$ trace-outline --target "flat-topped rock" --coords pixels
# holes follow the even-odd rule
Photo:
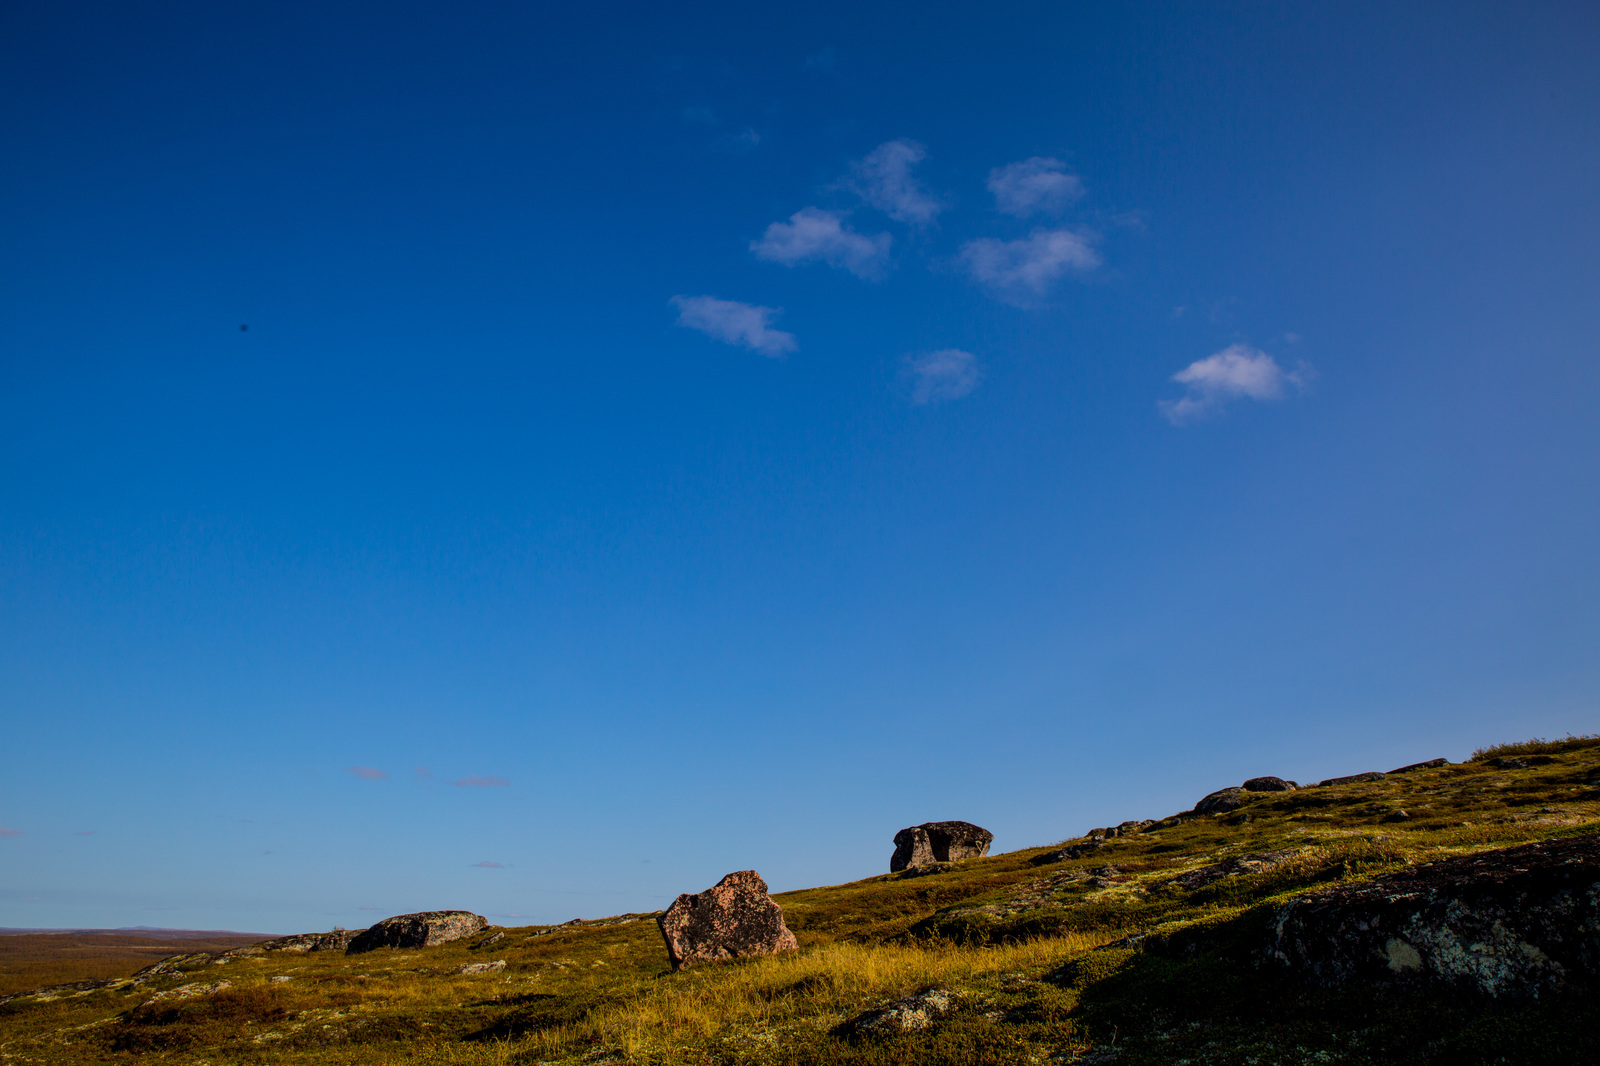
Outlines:
[[[1317,984],[1334,985],[1353,981],[1442,986],[1494,996],[1538,996],[1564,987],[1594,985],[1600,977],[1600,835],[1589,835],[1479,853],[1418,866],[1366,882],[1330,888],[1292,900],[1275,912],[1266,955]]]
[[[358,954],[384,947],[405,948],[422,948],[470,937],[484,930],[489,925],[485,917],[466,911],[431,911],[394,916],[380,921],[352,939],[345,950],[349,954]]]
[[[732,872],[711,888],[697,894],[682,894],[657,920],[674,970],[702,962],[796,950],[798,942],[783,921],[782,908],[769,897],[766,883],[755,870]]]
[[[1384,780],[1387,775],[1381,772],[1373,771],[1321,780],[1316,787],[1323,787],[1337,785],[1374,782]]]
[[[894,837],[895,850],[891,858],[890,872],[985,856],[993,839],[993,833],[971,823],[962,821],[927,822],[901,830]]]

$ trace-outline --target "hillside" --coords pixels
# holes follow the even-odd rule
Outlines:
[[[201,953],[181,956],[142,983],[16,997],[0,1005],[0,1063],[172,1062],[177,1063],[953,1063],[1455,1063],[1600,1061],[1600,1007],[1583,994],[1510,999],[1311,986],[1261,964],[1262,931],[1277,904],[1320,886],[1367,879],[1422,862],[1529,842],[1590,835],[1600,822],[1600,741],[1574,740],[1493,748],[1466,762],[1295,791],[1242,793],[1237,810],[1176,816],[1096,842],[1085,838],[913,872],[776,895],[800,952],[670,972],[652,915],[636,915],[564,926],[500,929],[432,949],[217,958]],[[949,989],[952,1009],[928,1029],[883,1037],[842,1036],[837,1027],[867,1008],[930,988]],[[1076,857],[1041,862],[1064,844],[1086,845]],[[501,961],[505,968],[461,974],[461,967]]]

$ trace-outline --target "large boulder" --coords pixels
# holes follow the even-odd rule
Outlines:
[[[1248,792],[1279,792],[1296,790],[1298,786],[1294,782],[1272,776],[1264,776],[1250,779],[1243,783],[1243,789]]]
[[[1451,987],[1494,996],[1534,996],[1566,986],[1589,984],[1600,974],[1600,835],[1590,835],[1474,854],[1427,864],[1361,883],[1326,889],[1289,901],[1274,914],[1267,955],[1313,982],[1330,985],[1355,981]]]
[[[993,838],[992,833],[974,824],[962,821],[942,821],[925,823],[899,831],[894,838],[895,850],[891,858],[890,869],[895,872],[986,855]]]
[[[683,894],[657,919],[674,971],[700,962],[797,950],[797,940],[783,921],[782,908],[769,897],[766,883],[755,870],[732,872],[711,888],[697,894]]]
[[[1317,787],[1358,783],[1369,783],[1384,780],[1387,775],[1381,772],[1370,771],[1356,774],[1326,779],[1319,782]]]
[[[422,948],[466,938],[482,931],[488,924],[484,917],[467,911],[431,911],[394,916],[378,922],[351,940],[346,950],[347,954],[358,954],[384,947],[407,948]]]

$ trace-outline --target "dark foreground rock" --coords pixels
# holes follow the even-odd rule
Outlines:
[[[956,1008],[956,997],[953,992],[943,989],[930,989],[864,1012],[838,1026],[834,1032],[839,1036],[880,1037],[928,1028],[935,1024],[936,1019]]]
[[[974,824],[962,821],[943,821],[925,823],[899,831],[894,838],[895,850],[891,858],[890,868],[892,872],[986,855],[993,838],[992,833]]]
[[[390,917],[375,924],[352,939],[346,948],[347,954],[358,954],[384,947],[407,948],[421,948],[449,942],[472,936],[485,929],[488,924],[484,917],[465,911],[429,911]]]
[[[1280,792],[1297,790],[1297,786],[1295,782],[1272,776],[1264,776],[1250,779],[1243,783],[1243,790],[1250,792]]]
[[[766,883],[755,870],[732,872],[711,888],[697,894],[682,894],[657,920],[674,970],[700,962],[766,954],[797,949],[797,941],[782,919],[782,908],[769,897]]]
[[[1593,985],[1600,974],[1600,834],[1485,852],[1423,865],[1371,881],[1316,892],[1289,902],[1276,912],[1270,934],[1268,957],[1314,982],[1329,985],[1357,981],[1446,986],[1493,996],[1536,996],[1571,985]]]

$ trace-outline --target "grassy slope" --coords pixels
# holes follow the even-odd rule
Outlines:
[[[143,986],[0,1005],[0,1063],[174,1062],[371,1063],[625,1062],[744,1063],[1004,1063],[1062,1061],[1116,1047],[1119,1063],[1484,1062],[1600,1061],[1600,1008],[1587,996],[1534,1004],[1489,1004],[1364,991],[1329,993],[1304,989],[1254,965],[1265,913],[1277,901],[1313,886],[1470,851],[1597,830],[1600,790],[1592,783],[1600,747],[1552,751],[1545,765],[1502,771],[1482,761],[1391,777],[1381,782],[1255,796],[1240,813],[1186,818],[1116,841],[1077,861],[1033,867],[1041,848],[967,862],[925,877],[886,876],[778,896],[802,947],[798,953],[669,973],[654,921],[555,929],[508,929],[502,941],[475,951],[471,941],[418,951],[385,950],[359,956],[281,954],[217,965],[201,960]],[[851,1042],[829,1031],[862,1008],[934,985],[956,989],[962,1007],[934,1030],[873,1042]],[[1235,877],[1192,891],[1161,883],[1179,872],[1235,855],[1296,848],[1298,857],[1265,873]],[[464,962],[505,959],[505,971],[476,977],[453,973]],[[229,981],[223,991],[150,1001],[156,992]],[[1095,882],[1061,877],[1109,864],[1122,871]],[[1092,950],[1131,933],[1151,933],[1141,946]],[[1384,820],[1403,807],[1410,820]]]

